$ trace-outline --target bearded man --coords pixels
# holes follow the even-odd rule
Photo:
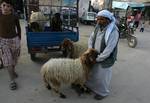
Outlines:
[[[116,60],[117,54],[117,47],[119,36],[118,29],[116,25],[116,21],[112,13],[107,10],[103,10],[97,13],[97,24],[94,31],[90,36],[88,43],[88,48],[93,48],[97,50],[99,54],[96,59],[96,63],[93,67],[92,72],[90,76],[88,81],[86,83],[86,87],[91,90],[95,94],[94,98],[97,100],[101,100],[110,94],[110,83],[112,76],[112,67],[114,64]]]

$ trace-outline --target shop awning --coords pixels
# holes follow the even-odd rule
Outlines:
[[[129,8],[128,7],[128,6],[133,7],[144,7],[144,4],[143,3],[129,2],[121,2],[113,1],[112,6],[112,8],[125,9]]]

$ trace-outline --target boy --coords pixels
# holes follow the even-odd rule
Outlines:
[[[141,25],[140,32],[144,32],[144,21]]]
[[[18,58],[20,54],[20,46],[21,34],[21,30],[19,20],[15,15],[14,16],[12,12],[13,10],[12,1],[10,0],[1,0],[0,4],[1,8],[2,15],[1,13],[0,18],[0,59],[4,68],[7,68],[9,74],[10,80],[10,85],[9,85],[11,90],[15,90],[17,89],[17,85],[15,81],[15,80],[18,76],[16,72],[15,71],[15,67],[17,63]]]

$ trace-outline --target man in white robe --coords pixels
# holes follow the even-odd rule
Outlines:
[[[107,10],[103,10],[99,12],[98,11],[97,18],[97,26],[96,24],[95,30],[90,36],[88,43],[88,47],[96,49],[99,53],[96,60],[97,63],[94,66],[91,74],[88,81],[87,80],[86,85],[92,92],[96,93],[95,94],[94,98],[97,100],[100,100],[104,98],[109,95],[110,91],[109,89],[110,87],[110,83],[112,75],[112,67],[116,60],[117,52],[117,46],[119,37],[118,28],[117,28],[115,19],[112,13]]]

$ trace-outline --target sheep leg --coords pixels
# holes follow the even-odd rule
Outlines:
[[[50,85],[47,81],[45,77],[43,79],[45,86],[48,90],[51,90],[51,86]]]
[[[72,83],[71,87],[72,85],[72,90],[73,88],[78,95],[79,96],[80,96],[84,93],[84,89],[83,89],[81,84],[79,83],[78,82],[77,80],[76,82]]]
[[[44,80],[45,86],[48,90],[51,90],[51,87],[49,83],[45,81]]]
[[[66,99],[66,95],[62,94],[64,93],[59,92],[60,84],[61,86],[60,81],[59,83],[56,79],[52,79],[51,82],[52,89],[53,89],[55,93],[59,94],[59,97],[64,99],[65,97]]]
[[[62,93],[58,93],[60,94],[60,98],[64,98],[62,99],[67,98],[65,97],[67,96]]]
[[[78,94],[80,96],[84,93],[85,89],[81,84],[78,84],[79,89]]]
[[[80,83],[80,88],[82,92],[82,93],[86,93],[90,94],[92,91],[85,85],[81,85]]]
[[[83,93],[88,89],[84,86],[86,85],[80,85],[80,87]]]
[[[51,86],[49,84],[45,87],[49,90],[51,90]]]
[[[72,84],[71,87],[72,85],[72,90],[73,88],[78,95],[79,96],[81,96],[82,92],[80,88],[80,85],[78,84]]]

